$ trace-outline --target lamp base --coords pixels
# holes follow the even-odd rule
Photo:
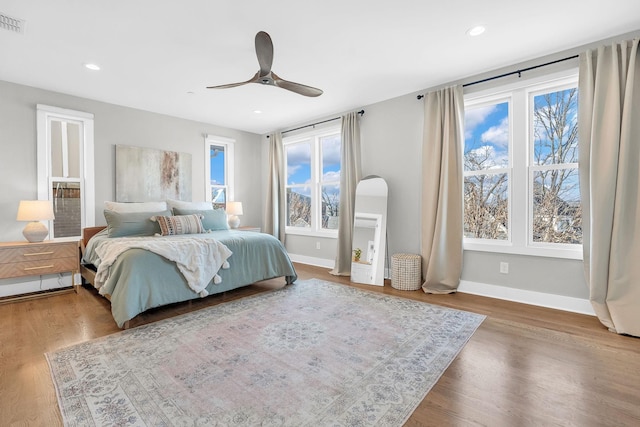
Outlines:
[[[236,215],[230,215],[228,219],[228,223],[230,228],[232,229],[236,229],[238,228],[240,224],[240,220],[238,216]]]
[[[23,235],[29,242],[33,243],[42,242],[46,238],[49,233],[49,231],[45,225],[37,221],[33,221],[28,223],[26,227],[23,230]]]

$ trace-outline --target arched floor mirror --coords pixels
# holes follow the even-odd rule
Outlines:
[[[388,188],[385,180],[377,176],[367,176],[358,183],[356,190],[354,221],[352,247],[351,282],[382,286],[384,286],[384,273],[386,238],[387,206]]]

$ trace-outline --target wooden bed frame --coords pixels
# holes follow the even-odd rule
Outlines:
[[[96,227],[88,227],[83,229],[82,234],[82,238],[80,242],[80,254],[81,260],[84,255],[86,247],[86,245],[91,238],[98,233],[106,228],[106,226],[98,226]],[[85,283],[93,284],[95,280],[96,271],[81,263],[80,264],[80,272],[82,280],[82,284],[87,284]]]

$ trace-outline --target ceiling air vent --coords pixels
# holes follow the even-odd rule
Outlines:
[[[21,34],[24,34],[25,21],[18,18],[12,17],[0,12],[0,29],[4,29],[10,31]]]

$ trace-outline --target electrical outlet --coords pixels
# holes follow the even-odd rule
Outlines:
[[[500,265],[499,270],[500,268],[500,273],[504,274],[508,274],[509,272],[509,263],[507,262],[500,262]]]
[[[321,244],[318,240],[316,243],[316,249],[319,249],[317,250],[321,249]]]

